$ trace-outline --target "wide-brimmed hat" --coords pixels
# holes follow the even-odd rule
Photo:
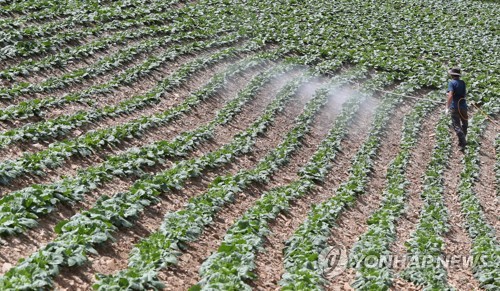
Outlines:
[[[461,70],[457,68],[453,68],[449,70],[448,73],[453,76],[453,75],[456,76],[461,76]]]

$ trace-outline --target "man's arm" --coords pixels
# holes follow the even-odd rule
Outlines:
[[[447,96],[446,109],[449,109],[453,98],[453,91],[448,91],[447,94]]]
[[[449,109],[453,99],[453,95],[454,89],[453,82],[449,82],[448,86],[447,95],[446,110],[448,110]]]

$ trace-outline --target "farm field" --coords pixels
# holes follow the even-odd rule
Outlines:
[[[500,5],[497,1],[363,0],[314,1],[228,0],[85,0],[66,1],[0,0],[0,290],[500,290],[500,204]],[[468,91],[469,125],[466,151],[460,151],[445,104],[449,68],[461,67]]]

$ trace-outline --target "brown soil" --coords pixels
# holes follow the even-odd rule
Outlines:
[[[286,184],[297,178],[296,173],[299,168],[306,162],[315,150],[318,142],[325,137],[343,101],[343,98],[338,98],[330,102],[315,120],[311,133],[307,135],[304,141],[304,148],[292,157],[292,161],[286,166],[278,171],[272,178],[270,183],[266,185],[256,185],[244,194],[237,197],[235,205],[225,208],[217,216],[218,218],[215,224],[204,234],[200,240],[192,244],[189,251],[185,255],[181,256],[180,264],[160,274],[160,278],[169,284],[169,288],[176,289],[183,289],[195,283],[199,280],[198,275],[199,266],[210,253],[210,251],[216,249],[223,238],[225,232],[231,224],[247,210],[259,196],[263,192],[273,187]]]
[[[458,150],[457,142],[455,140],[455,133],[450,130],[450,134],[454,136],[452,151],[452,155],[450,159],[448,169],[444,172],[445,190],[444,194],[445,202],[449,215],[448,219],[449,231],[445,236],[445,248],[444,253],[446,257],[453,256],[469,256],[471,249],[471,241],[464,227],[464,219],[461,213],[460,202],[457,190],[461,172],[463,168],[461,161],[463,156]],[[478,282],[474,277],[471,269],[460,265],[452,269],[447,269],[448,277],[448,282],[451,286],[460,290],[480,290]]]
[[[490,123],[489,122],[483,134],[481,142],[481,146],[479,154],[480,161],[479,174],[474,190],[474,192],[477,196],[484,212],[488,224],[492,226],[495,229],[497,240],[500,234],[500,208],[499,199],[496,193],[496,181],[495,174],[496,153],[494,145],[497,132],[494,124]]]
[[[374,161],[374,168],[368,184],[366,188],[367,192],[359,198],[356,204],[351,208],[346,210],[339,218],[337,227],[333,228],[328,244],[341,243],[350,249],[357,239],[366,229],[365,221],[369,216],[378,206],[380,202],[380,194],[385,184],[385,175],[387,167],[392,159],[396,154],[396,150],[399,146],[399,142],[400,138],[399,131],[403,116],[409,109],[406,105],[399,108],[394,112],[394,116],[388,124],[387,131],[381,142],[381,146]],[[300,224],[306,217],[312,204],[317,204],[323,202],[335,194],[333,189],[337,189],[340,184],[348,179],[348,170],[351,164],[351,160],[366,138],[373,117],[364,118],[357,130],[363,132],[356,137],[354,146],[342,147],[351,149],[340,157],[339,164],[335,165],[328,177],[327,186],[317,190],[321,193],[315,197],[308,196],[310,202],[300,206],[301,211],[300,216],[293,220],[293,224],[280,242],[280,248],[283,248],[283,241],[289,238]],[[337,278],[329,285],[325,288],[336,288],[340,286],[348,285],[354,276],[354,272],[350,271]],[[276,286],[283,271],[279,274],[275,275],[269,289]],[[278,266],[282,271],[282,255],[277,262],[273,264]],[[374,105],[369,107],[374,110],[376,106]],[[349,136],[348,140],[353,139]],[[353,220],[357,222],[352,224]],[[270,280],[261,280],[266,281],[270,282]]]
[[[294,230],[302,223],[307,216],[311,206],[322,202],[329,198],[335,188],[344,180],[348,177],[347,169],[349,168],[350,162],[355,153],[355,149],[358,149],[367,135],[370,127],[370,123],[373,119],[373,114],[374,110],[377,106],[378,101],[373,99],[366,102],[356,115],[352,123],[349,127],[348,134],[341,142],[341,150],[336,156],[329,173],[326,178],[324,183],[318,186],[309,194],[291,203],[291,207],[286,214],[280,214],[275,221],[270,222],[270,228],[272,235],[268,237],[264,247],[264,251],[257,254],[256,259],[256,272],[258,280],[251,283],[256,289],[273,290],[278,288],[278,284],[284,271],[283,266],[283,256],[284,242],[292,235]]]
[[[94,281],[93,274],[98,273],[110,274],[127,267],[128,254],[135,244],[140,238],[145,237],[158,228],[165,214],[171,212],[181,209],[187,202],[189,198],[199,195],[205,191],[209,183],[216,177],[222,174],[234,174],[242,167],[246,166],[250,167],[254,166],[270,147],[274,141],[269,142],[267,135],[273,136],[278,135],[288,127],[292,120],[286,120],[288,124],[279,123],[277,119],[263,137],[259,137],[257,142],[255,151],[238,158],[232,163],[225,167],[204,173],[202,177],[189,181],[183,190],[162,196],[162,202],[154,207],[151,211],[147,209],[137,222],[139,226],[133,229],[118,233],[116,242],[106,244],[98,249],[100,256],[94,257],[88,266],[81,270],[76,270],[72,271],[73,276],[78,278],[91,285]],[[210,144],[210,147],[219,147],[224,143],[229,141],[229,137],[236,132],[227,126],[218,128],[218,132],[226,131],[215,142]],[[283,85],[283,79],[266,86],[260,95],[265,98],[275,95],[276,91]],[[239,119],[244,115],[239,115],[235,126],[243,128],[250,123],[243,122],[247,117]],[[68,286],[64,275],[57,278],[57,283],[61,286]],[[261,100],[262,106],[271,100]],[[264,108],[253,108],[258,111]],[[137,233],[136,228],[142,231]]]

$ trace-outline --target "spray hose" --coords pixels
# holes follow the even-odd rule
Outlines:
[[[468,116],[468,114],[465,118],[462,114],[460,107],[460,103],[463,99],[464,103],[466,101],[465,98],[462,98],[458,100],[457,105],[458,108],[457,109],[460,116],[462,120],[466,120],[467,121],[469,120]]]

